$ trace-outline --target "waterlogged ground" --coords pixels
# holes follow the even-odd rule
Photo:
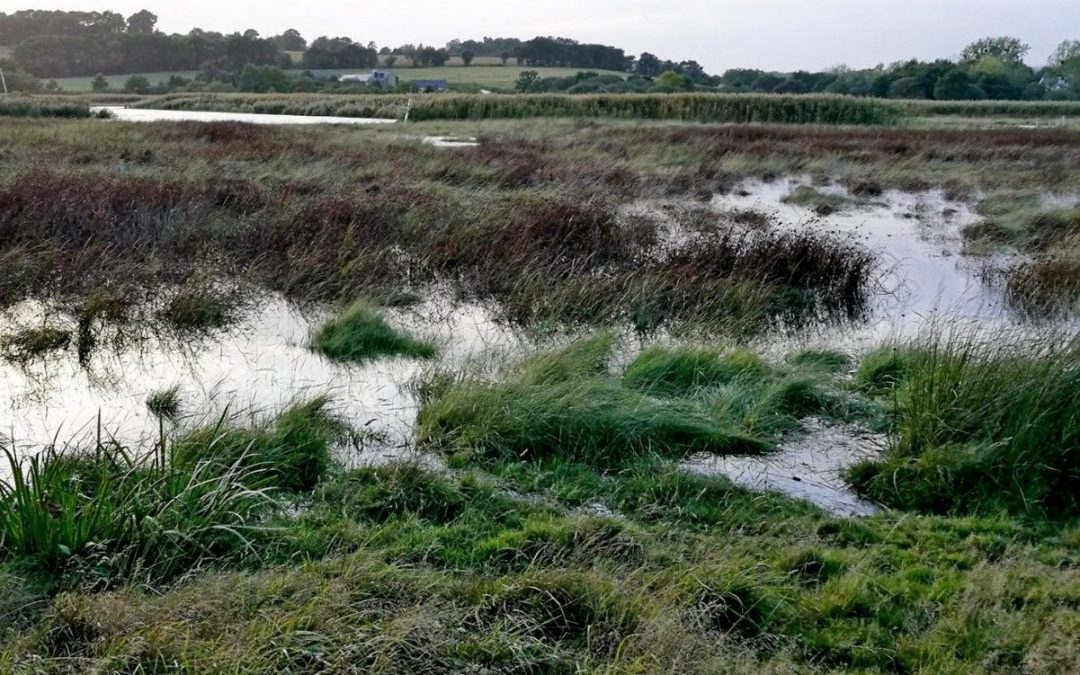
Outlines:
[[[439,358],[433,363],[401,358],[375,360],[361,365],[336,363],[309,349],[311,333],[330,315],[326,310],[299,309],[278,296],[266,295],[229,328],[192,338],[154,335],[140,336],[119,348],[99,348],[86,360],[74,345],[24,363],[0,361],[0,389],[7,394],[0,416],[0,441],[25,452],[54,443],[78,445],[101,434],[133,447],[153,443],[160,433],[159,422],[145,407],[149,394],[175,386],[180,389],[181,426],[204,424],[222,417],[269,416],[296,401],[324,395],[332,398],[334,410],[365,433],[364,442],[341,449],[343,460],[353,465],[413,451],[413,425],[419,405],[412,385],[426,367],[455,372],[465,368],[494,369],[542,346],[524,332],[499,321],[491,307],[452,303],[439,294],[409,309],[387,310],[391,323],[439,346]],[[940,190],[915,193],[884,191],[856,197],[839,185],[815,185],[805,176],[749,183],[701,202],[651,200],[625,205],[623,218],[645,217],[667,226],[664,236],[674,241],[687,237],[670,214],[677,209],[702,208],[732,216],[733,225],[751,233],[763,219],[773,227],[830,231],[870,249],[878,258],[876,278],[865,316],[843,323],[823,322],[775,331],[749,340],[755,350],[777,359],[802,347],[825,347],[855,354],[894,339],[914,336],[939,323],[968,323],[986,332],[1045,331],[1047,324],[1035,324],[1006,304],[998,274],[1018,259],[1014,255],[964,256],[961,229],[979,219],[967,203],[948,199]],[[885,440],[856,427],[829,427],[812,420],[769,456],[692,459],[684,466],[698,472],[721,473],[752,488],[780,490],[843,515],[871,514],[877,507],[855,497],[838,477],[842,469],[879,451]],[[124,121],[238,121],[262,124],[382,124],[392,120],[164,111],[110,108],[111,116]],[[75,319],[29,301],[0,314],[0,335],[43,325],[75,331]],[[475,144],[473,139],[432,135],[421,140],[448,149]],[[828,202],[790,203],[790,196],[813,189]],[[643,345],[626,328],[622,361]],[[648,339],[666,341],[671,337],[659,334]]]
[[[77,446],[99,434],[132,447],[154,443],[160,432],[158,420],[145,406],[148,395],[178,385],[181,403],[180,425],[212,423],[220,417],[269,416],[295,402],[323,395],[331,397],[333,410],[367,433],[361,447],[341,448],[347,463],[375,462],[385,455],[399,456],[411,446],[411,431],[418,405],[408,386],[426,364],[413,359],[397,358],[381,359],[362,364],[341,364],[310,350],[310,334],[329,314],[324,311],[303,312],[275,295],[267,295],[233,327],[195,337],[170,335],[131,335],[121,347],[96,349],[83,364],[74,345],[22,363],[7,361],[0,365],[0,387],[7,395],[7,406],[0,414],[3,444],[26,449],[43,447],[55,442]],[[484,307],[431,301],[389,314],[393,322],[439,344],[442,366],[453,367],[503,360],[521,352],[523,338],[492,317]],[[74,322],[31,301],[7,310],[0,319],[0,332],[8,334],[46,322],[57,329],[74,329]]]

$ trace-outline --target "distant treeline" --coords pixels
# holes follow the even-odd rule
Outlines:
[[[14,60],[26,72],[38,78],[47,78],[213,69],[238,71],[247,65],[274,65],[284,68],[300,65],[313,70],[375,67],[380,55],[392,58],[391,66],[441,66],[456,56],[468,66],[476,56],[495,57],[529,67],[564,67],[637,73],[649,77],[668,71],[683,73],[702,83],[708,76],[696,61],[667,62],[647,52],[636,58],[619,48],[598,44],[585,44],[562,37],[537,37],[533,39],[485,38],[481,41],[453,40],[444,47],[406,44],[394,48],[356,41],[345,37],[319,37],[310,43],[294,28],[266,39],[253,30],[227,34],[194,29],[186,34],[166,34],[156,30],[157,17],[145,9],[127,18],[115,12],[77,12],[25,10],[7,14],[0,12],[0,45],[11,47]],[[287,52],[303,53],[298,65]]]
[[[126,18],[114,12],[77,12],[26,10],[0,15],[0,45],[11,47],[13,60],[0,61],[13,91],[33,91],[48,87],[38,80],[61,77],[191,71],[204,73],[194,82],[173,79],[176,86],[164,86],[165,90],[219,86],[243,89],[243,72],[251,66],[287,70],[299,66],[313,71],[384,67],[441,66],[454,57],[467,67],[480,57],[527,67],[568,67],[584,71],[577,77],[543,79],[529,74],[517,83],[517,90],[527,92],[610,93],[675,92],[710,90],[732,93],[831,94],[881,98],[940,100],[1080,100],[1080,39],[1062,42],[1046,65],[1035,69],[1024,62],[1030,48],[1015,37],[984,38],[966,47],[958,60],[904,61],[858,70],[841,66],[827,71],[774,72],[755,69],[734,69],[712,76],[695,60],[671,61],[646,52],[634,57],[613,46],[581,43],[567,38],[541,36],[528,40],[488,37],[478,40],[452,40],[443,47],[408,44],[381,47],[344,37],[320,37],[310,42],[293,28],[270,38],[251,30],[229,34],[194,29],[186,34],[168,35],[156,29],[157,17],[145,9]],[[303,81],[260,70],[256,83],[282,91],[334,88],[336,84],[309,78]],[[630,76],[618,77],[594,71],[616,71]]]
[[[1038,100],[1047,99],[1070,100],[1080,99],[1080,40],[1066,40],[1059,45],[1044,68],[1032,68],[1023,61],[1030,48],[1016,38],[998,37],[978,40],[965,48],[957,61],[941,59],[930,62],[911,60],[859,70],[840,67],[824,72],[799,71],[790,73],[779,73],[753,69],[733,69],[727,71],[716,80],[719,90],[731,92],[761,92],[795,94],[812,93],[832,93],[883,98],[943,100]]]

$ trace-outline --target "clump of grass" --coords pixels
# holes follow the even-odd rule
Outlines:
[[[180,391],[179,384],[168,388],[152,392],[148,396],[146,400],[146,406],[150,413],[159,418],[173,420],[177,418],[179,414],[181,405]]]
[[[25,99],[18,97],[10,98],[0,99],[0,117],[58,118],[89,118],[91,114],[89,106],[85,103],[79,102],[63,102],[58,99],[46,99],[36,100],[32,98]]]
[[[69,576],[85,586],[108,586],[136,573],[155,581],[164,581],[205,561],[245,555],[247,530],[272,507],[266,494],[243,486],[257,482],[258,469],[235,465],[216,468],[202,462],[181,468],[161,467],[133,458],[120,449],[99,447],[95,454],[78,455],[49,450],[21,461],[5,448],[10,479],[0,481],[0,558],[34,561],[38,572],[57,581]]]
[[[977,341],[952,337],[935,344],[896,349],[870,357],[871,364],[860,371],[871,386],[887,385],[893,388],[895,440],[882,459],[861,464],[850,471],[849,480],[862,493],[890,505],[935,513],[986,513],[1007,512],[1042,518],[1074,517],[1080,510],[1080,458],[1076,451],[1080,444],[1080,352],[1075,342],[1063,347],[1048,343],[1026,352],[1015,345],[989,346]]]
[[[326,475],[332,464],[332,446],[348,434],[347,427],[327,410],[329,401],[325,398],[317,398],[308,402],[295,404],[268,423],[244,428],[230,426],[223,418],[218,424],[191,432],[173,442],[171,449],[173,463],[181,467],[191,467],[206,463],[221,469],[237,466],[253,469],[252,475],[257,481],[252,487],[272,487],[297,492],[310,492]]]
[[[832,372],[842,371],[852,365],[852,358],[840,351],[824,349],[806,349],[791,355],[787,358],[788,362],[794,365],[819,369]]]
[[[694,452],[753,453],[767,449],[778,434],[796,428],[798,419],[811,414],[830,414],[840,410],[828,388],[828,372],[793,372],[770,366],[746,350],[725,351],[706,349],[648,349],[618,374],[609,372],[606,365],[613,343],[610,335],[600,335],[527,360],[494,383],[470,379],[446,385],[424,402],[417,420],[418,438],[456,454],[515,460],[557,457],[603,468],[615,468],[648,454],[679,456]]]
[[[512,376],[516,380],[493,384],[466,380],[446,389],[422,407],[417,419],[417,439],[454,452],[478,452],[481,456],[522,459],[554,456],[573,458],[595,466],[611,467],[647,453],[682,454],[693,452],[757,452],[767,447],[761,440],[736,432],[711,418],[702,407],[689,401],[656,399],[624,385],[617,379],[597,370],[596,359],[606,357],[613,344],[610,336],[602,335],[525,362]]]
[[[965,248],[972,252],[1009,246],[1024,252],[1035,254],[1052,254],[1057,247],[1071,238],[1080,237],[1080,208],[1046,208],[1039,194],[1003,192],[989,196],[980,203],[975,210],[985,219],[966,225],[962,230]]]
[[[212,283],[198,283],[186,286],[173,295],[159,313],[162,319],[175,329],[184,332],[194,332],[218,329],[226,326],[234,319],[238,305],[236,298],[230,296],[229,292]]]
[[[470,495],[461,489],[459,484],[448,477],[425,469],[414,463],[395,463],[385,466],[367,467],[351,471],[322,486],[315,496],[315,503],[352,517],[377,522],[384,522],[392,518],[409,514],[434,523],[446,523],[460,515],[468,503]]]
[[[66,349],[71,342],[72,336],[71,331],[49,327],[40,327],[36,328],[26,328],[0,338],[0,346],[6,359],[17,362],[23,362],[37,358],[54,351]]]
[[[728,384],[740,376],[762,376],[769,370],[758,356],[744,348],[728,352],[711,349],[689,348],[668,349],[661,347],[653,347],[646,350],[627,366],[623,373],[623,382],[628,386],[654,394],[681,395],[688,394],[699,388]]]
[[[787,195],[782,198],[783,203],[806,207],[821,216],[827,216],[845,209],[854,203],[854,199],[841,194],[821,191],[812,186],[800,185],[795,188]]]
[[[363,361],[381,356],[405,356],[417,358],[433,358],[438,350],[433,343],[420,340],[391,327],[382,315],[365,303],[357,302],[340,315],[325,323],[315,334],[312,341],[312,348],[332,359],[355,361]]]

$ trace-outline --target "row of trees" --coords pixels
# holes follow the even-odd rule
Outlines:
[[[841,67],[822,72],[801,71],[780,73],[751,69],[732,69],[715,79],[715,84],[724,91],[791,93],[832,93],[890,98],[952,100],[975,100],[984,99],[1007,100],[1080,99],[1080,41],[1072,40],[1061,42],[1044,68],[1032,68],[1024,62],[1030,47],[1012,36],[979,39],[967,46],[956,61],[941,59],[929,62],[912,60],[858,70]]]
[[[377,65],[380,54],[388,65],[440,66],[457,56],[468,66],[477,57],[499,57],[504,65],[512,59],[519,65],[534,67],[564,67],[632,72],[651,77],[666,71],[682,73],[701,83],[707,75],[695,61],[673,63],[644,52],[639,59],[612,46],[584,43],[561,37],[539,37],[529,40],[485,37],[481,40],[452,40],[444,47],[404,44],[395,49],[357,42],[345,37],[321,37],[310,43],[294,28],[267,39],[252,30],[227,35],[195,29],[185,35],[167,35],[156,30],[157,17],[145,9],[126,18],[114,12],[74,12],[27,10],[9,14],[0,13],[0,45],[14,47],[13,56],[28,72],[46,78],[88,75],[101,72],[116,74],[178,70],[195,70],[210,66],[239,70],[247,64],[291,66],[294,59],[286,52],[303,53],[303,66],[312,69],[366,68]]]

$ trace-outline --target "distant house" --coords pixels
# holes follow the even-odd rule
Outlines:
[[[449,83],[445,80],[419,79],[415,79],[410,81],[411,86],[415,89],[421,91],[440,91],[449,89]]]
[[[375,70],[370,73],[350,74],[341,76],[338,82],[349,83],[347,82],[363,83],[384,88],[392,88],[396,86],[398,81],[397,77],[393,72],[384,70]]]

